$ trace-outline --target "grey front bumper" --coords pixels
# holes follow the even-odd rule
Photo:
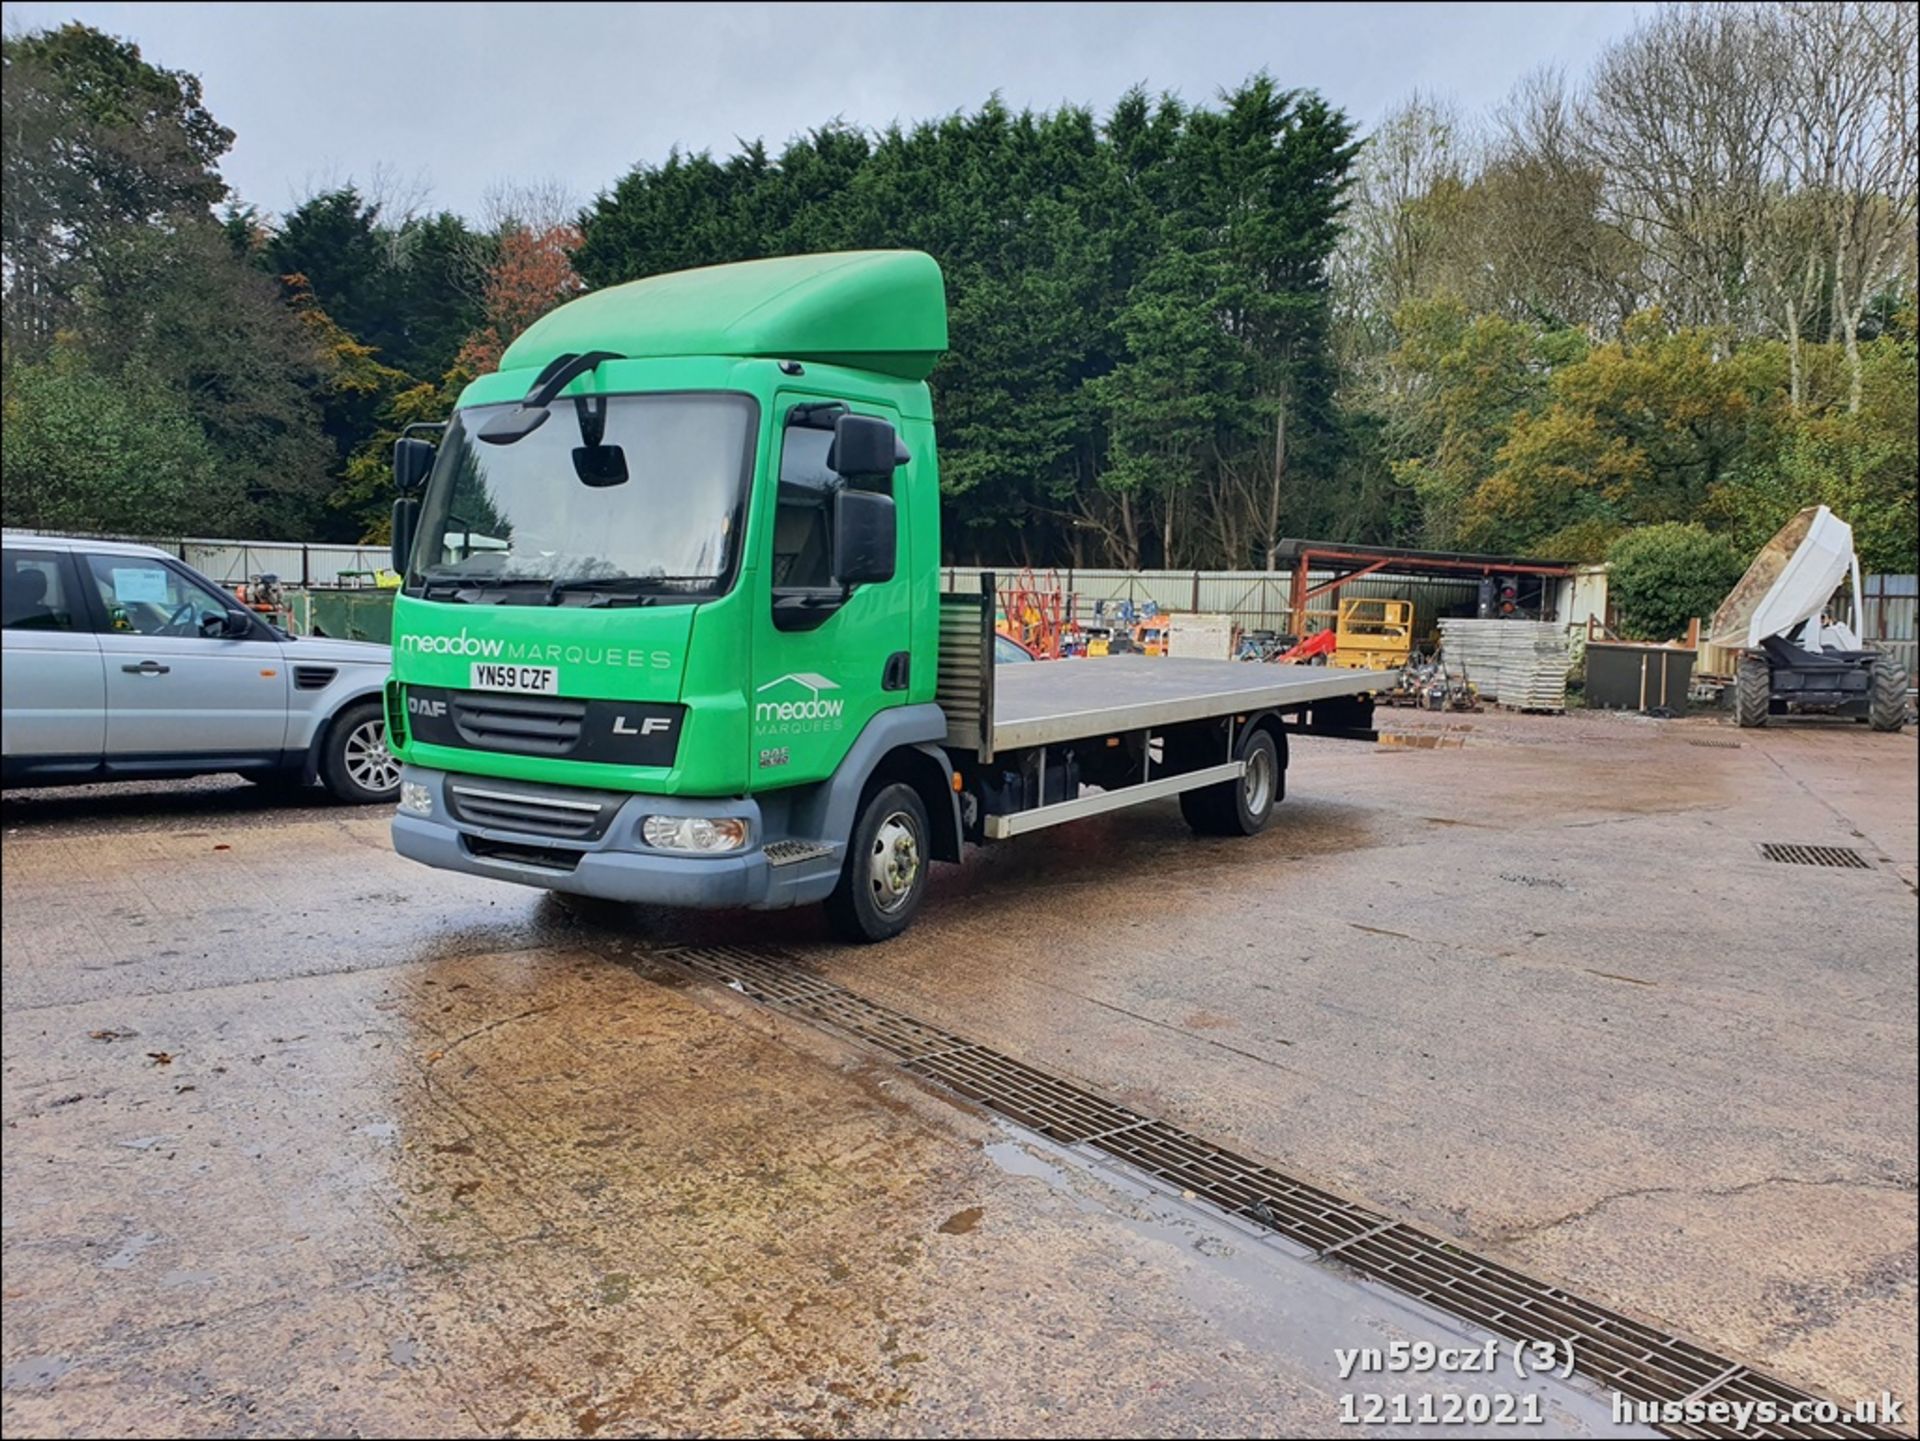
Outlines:
[[[762,847],[772,838],[765,833],[759,806],[750,798],[688,798],[647,795],[629,796],[596,841],[572,842],[527,832],[479,827],[455,820],[446,799],[447,773],[407,765],[402,780],[426,786],[435,802],[431,817],[397,812],[391,825],[396,852],[426,865],[526,885],[619,901],[694,908],[782,907],[822,898],[831,888],[839,868],[836,855],[829,875],[822,866],[772,867]],[[749,850],[712,856],[671,854],[646,847],[638,834],[645,815],[739,815],[749,822]],[[521,847],[578,857],[570,868],[475,852],[475,841],[484,846]]]

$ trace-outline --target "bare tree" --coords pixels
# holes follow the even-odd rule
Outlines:
[[[1677,322],[1715,326],[1726,336],[1751,329],[1755,316],[1754,246],[1766,212],[1770,176],[1767,137],[1774,132],[1787,101],[1786,75],[1793,58],[1780,52],[1780,27],[1756,22],[1756,11],[1746,6],[1694,4],[1668,8],[1602,54],[1579,110],[1579,138],[1592,165],[1607,179],[1601,201],[1602,215],[1641,252],[1640,291],[1648,302],[1657,299]]]
[[[1345,217],[1346,238],[1333,260],[1337,326],[1348,349],[1358,353],[1386,349],[1391,340],[1382,327],[1403,303],[1434,288],[1443,269],[1453,215],[1471,172],[1476,144],[1451,102],[1416,92],[1400,108],[1387,116],[1367,140]]]
[[[576,224],[580,207],[572,191],[557,178],[494,183],[483,193],[481,205],[481,220],[486,229],[496,234],[519,228],[539,235]]]
[[[1816,3],[1798,0],[1784,8],[1784,23],[1796,61],[1792,69],[1790,112],[1776,129],[1773,146],[1788,185],[1799,194],[1805,257],[1794,308],[1811,308],[1823,278],[1828,289],[1832,329],[1843,341],[1849,368],[1849,410],[1858,411],[1862,396],[1862,365],[1858,340],[1863,317],[1874,300],[1899,279],[1912,280],[1915,218],[1915,12],[1910,4],[1868,0]]]
[[[1499,128],[1474,186],[1470,211],[1479,285],[1465,293],[1471,304],[1522,321],[1611,332],[1644,302],[1638,288],[1639,249],[1601,216],[1607,176],[1582,143],[1574,99],[1560,71],[1546,68],[1525,78],[1497,113]]]

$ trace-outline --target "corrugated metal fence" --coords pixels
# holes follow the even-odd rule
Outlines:
[[[270,541],[247,541],[194,537],[151,537],[61,531],[39,533],[146,544],[168,551],[224,587],[242,583],[259,574],[275,574],[284,585],[341,585],[342,576],[384,568],[390,563],[387,546]]]
[[[1862,598],[1865,614],[1858,622],[1853,618],[1850,588],[1843,590],[1838,609],[1841,618],[1852,624],[1865,641],[1891,651],[1903,661],[1911,682],[1920,672],[1920,644],[1916,640],[1916,606],[1920,601],[1920,575],[1864,575],[1862,582]]]
[[[1284,630],[1288,624],[1292,572],[1208,571],[1138,571],[1064,568],[1039,574],[1039,579],[1077,597],[1085,617],[1096,603],[1153,602],[1162,610],[1229,614],[1246,630]],[[134,540],[166,549],[222,585],[238,584],[257,574],[275,574],[286,585],[329,586],[388,565],[388,549],[382,546],[184,537],[95,536],[86,538]],[[1920,645],[1916,641],[1916,605],[1920,598],[1920,577],[1910,574],[1863,577],[1864,625],[1857,627],[1866,641],[1887,647],[1902,658],[1911,676],[1920,673]],[[1478,594],[1475,582],[1467,580],[1373,577],[1350,582],[1339,596],[1410,599],[1415,607],[1415,635],[1432,634],[1441,615],[1472,615]],[[977,590],[980,567],[943,567],[942,588],[949,590]],[[1335,611],[1324,596],[1308,611],[1311,623],[1329,624]],[[1850,594],[1842,589],[1838,612],[1852,624]],[[1003,587],[1021,574],[1018,567],[995,570]],[[1312,586],[1332,578],[1330,571],[1310,574]]]

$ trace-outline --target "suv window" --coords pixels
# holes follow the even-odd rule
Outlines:
[[[156,558],[90,553],[86,558],[110,631],[155,636],[202,636],[201,623],[209,616],[223,617],[232,608],[219,593],[188,579]]]
[[[4,553],[4,566],[0,570],[0,609],[5,630],[70,631],[76,629],[73,612],[76,598],[70,592],[65,568],[55,552],[7,549]]]

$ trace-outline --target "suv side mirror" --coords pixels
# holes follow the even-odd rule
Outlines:
[[[892,425],[885,420],[843,412],[834,423],[834,438],[826,458],[827,467],[842,477],[857,478],[891,477],[896,467],[909,459]]]
[[[842,586],[891,581],[895,573],[897,542],[897,520],[895,503],[890,496],[844,488],[835,494],[831,575]],[[879,423],[890,432],[892,427]]]
[[[202,635],[211,638],[222,638],[237,639],[244,638],[252,633],[253,625],[250,614],[237,610],[229,610],[221,614],[208,614],[202,617],[199,626]]]
[[[418,491],[425,483],[434,465],[437,450],[430,442],[412,438],[403,438],[395,441],[393,455],[393,470],[395,490],[401,495],[409,495]]]

